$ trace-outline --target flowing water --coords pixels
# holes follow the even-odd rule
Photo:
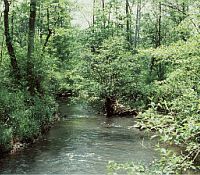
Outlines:
[[[69,106],[64,103],[60,103],[60,112],[65,118],[54,126],[41,140],[25,149],[0,160],[0,174],[4,173],[27,174],[84,174],[106,174],[106,167],[109,161],[113,160],[119,163],[132,162],[136,163],[141,162],[148,164],[156,157],[158,157],[158,153],[154,151],[156,141],[151,141],[149,136],[133,128],[134,120],[133,118],[116,118],[108,119],[103,116],[94,114],[94,112],[79,105],[75,105]]]

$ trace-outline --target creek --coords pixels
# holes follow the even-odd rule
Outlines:
[[[135,122],[133,118],[120,118],[118,117],[109,119],[102,115],[97,114],[91,109],[82,105],[68,105],[64,102],[60,102],[60,106],[59,108],[61,115],[65,117],[60,121],[56,123],[54,127],[40,140],[36,143],[12,155],[7,156],[0,160],[0,174],[80,174],[106,174],[107,170],[106,167],[109,161],[114,161],[120,163],[132,162],[139,163],[141,162],[148,165],[152,161],[160,155],[154,150],[157,141],[151,140],[149,135],[132,127]]]

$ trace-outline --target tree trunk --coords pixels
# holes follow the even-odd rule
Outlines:
[[[31,95],[34,95],[35,93],[35,86],[36,88],[35,82],[34,67],[34,44],[35,28],[36,14],[36,10],[37,0],[30,0],[30,9],[29,26],[28,44],[27,62],[27,71],[28,85],[28,89]]]
[[[3,14],[3,12],[1,12],[0,15],[0,25],[1,25]]]
[[[93,14],[92,18],[93,24],[92,22],[93,26],[93,30],[94,30],[95,20],[95,15],[96,7],[95,9],[96,5],[96,0],[93,0]],[[94,34],[94,31],[93,32]]]
[[[41,44],[42,42],[43,32],[42,34],[43,30],[43,23],[41,11],[43,6],[42,7],[43,3],[39,3],[39,8],[38,12],[39,10],[38,15],[38,19],[39,17],[38,22],[39,22],[38,33],[40,40]]]
[[[109,97],[111,96],[107,97],[106,96],[105,102],[105,106],[106,116],[108,117],[112,117],[114,114],[114,110],[115,112],[114,107],[115,102],[116,104],[116,99],[113,97]]]
[[[96,0],[93,0],[93,8],[92,21],[92,32],[94,35],[95,31],[95,21],[96,23],[95,19],[96,15],[95,17],[96,13]],[[95,43],[91,44],[91,52],[95,53],[96,51],[95,44],[93,44]]]
[[[3,58],[3,54],[4,40],[4,36],[3,36],[1,45],[0,56],[0,65],[2,62]]]
[[[131,32],[130,21],[130,17],[129,4],[129,0],[126,0],[126,30],[127,40],[129,44],[130,47],[131,45]]]
[[[48,30],[48,34],[45,41],[43,48],[43,52],[44,51],[48,44],[50,38],[52,34],[52,29],[50,29],[50,19],[49,8],[47,8],[47,22]]]
[[[9,29],[9,4],[8,0],[4,0],[5,9],[4,12],[4,27],[6,40],[6,44],[9,56],[10,56],[11,64],[13,71],[14,76],[17,81],[19,81],[21,77],[20,72],[20,70],[18,66],[17,60],[14,49],[12,42],[12,41]]]
[[[160,46],[161,44],[161,38],[162,40],[161,35],[161,27],[162,13],[162,6],[160,1],[158,6],[159,10],[159,11],[157,23],[157,32],[156,36],[157,34],[156,39],[156,48]]]
[[[137,2],[137,7],[136,20],[135,33],[134,42],[134,46],[136,49],[139,42],[140,30],[140,25],[141,11],[141,0],[140,0]]]
[[[3,35],[1,44],[0,55],[0,63],[1,65],[3,55],[3,51],[4,41],[4,35]],[[3,15],[3,11],[1,14],[0,12],[0,26],[1,24]]]
[[[157,22],[155,28],[156,26],[155,39],[155,48],[158,48],[161,44],[162,37],[161,34],[161,30],[162,14],[162,6],[161,2],[159,2],[158,7],[158,11]],[[157,72],[158,78],[159,80],[163,79],[164,75],[163,74],[164,71],[161,69],[163,68],[162,63],[159,63]],[[150,78],[152,75],[153,69],[155,65],[155,58],[153,58],[155,57],[151,58],[150,69]]]
[[[13,41],[14,33],[14,14],[12,12],[11,21],[11,38]],[[14,2],[13,0],[12,6],[13,10],[15,7]]]
[[[103,28],[105,29],[106,28],[106,24],[105,13],[105,0],[102,0],[102,4],[103,16]]]
[[[161,31],[162,27],[161,29],[162,21],[162,5],[160,1],[159,4],[159,8],[158,23],[158,27],[157,42],[156,47],[157,47],[161,46],[162,36]],[[164,79],[164,67],[162,63],[159,63],[158,66],[158,74],[157,72],[158,76],[158,80],[161,81]]]

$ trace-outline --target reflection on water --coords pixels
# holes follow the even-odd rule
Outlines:
[[[36,174],[40,173],[45,174],[51,173],[53,174],[57,173],[62,174],[105,174],[108,161],[113,160],[120,163],[131,162],[129,161],[138,162],[143,162],[147,164],[151,162],[154,158],[158,156],[156,152],[152,149],[155,147],[155,141],[150,141],[148,136],[141,132],[135,129],[130,129],[134,122],[134,120],[130,118],[116,118],[108,119],[103,116],[94,116],[93,113],[88,112],[89,110],[77,105],[69,107],[64,104],[60,104],[60,110],[62,114],[67,116],[65,120],[58,122],[51,130],[41,141],[22,151],[0,160],[0,173],[27,173]]]

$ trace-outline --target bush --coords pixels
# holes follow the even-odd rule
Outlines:
[[[9,150],[12,146],[11,143],[13,135],[12,134],[12,128],[10,128],[1,123],[0,124],[0,134],[1,132],[0,141],[0,152],[5,152]]]
[[[199,158],[200,149],[199,145],[200,141],[200,117],[199,113],[200,109],[199,106],[200,84],[199,73],[200,54],[199,49],[195,49],[199,46],[199,36],[190,39],[188,42],[178,42],[178,43],[168,47],[158,49],[151,52],[157,60],[157,65],[161,62],[167,62],[171,65],[166,75],[166,79],[162,81],[155,80],[152,84],[153,90],[149,95],[149,99],[151,99],[150,108],[145,112],[139,116],[138,125],[143,129],[147,128],[159,132],[162,143],[163,142],[179,146],[183,148],[183,154],[176,157],[172,154],[168,154],[168,156],[163,156],[162,160],[165,164],[168,172],[176,170],[179,171],[186,170],[190,168],[194,168],[195,161]]]
[[[32,140],[39,135],[44,127],[50,123],[53,119],[53,115],[57,109],[56,104],[54,100],[51,96],[47,95],[43,97],[35,96],[34,98],[29,96],[27,92],[19,91],[14,91],[1,87],[0,92],[0,127],[1,133],[0,140],[1,150],[6,150],[11,148],[11,141],[13,140],[14,142],[19,141],[27,141]],[[32,103],[33,104],[29,104],[31,99]]]

